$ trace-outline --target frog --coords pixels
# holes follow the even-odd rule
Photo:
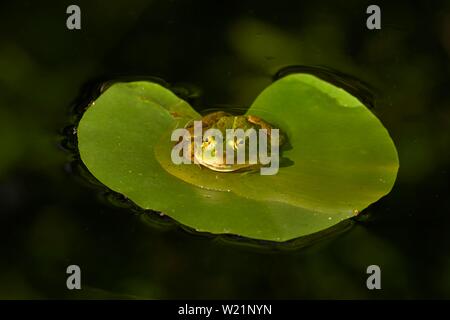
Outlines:
[[[214,136],[205,137],[201,142],[201,147],[197,149],[194,148],[194,141],[196,137],[194,131],[194,126],[192,122],[188,123],[185,127],[189,131],[191,142],[191,148],[188,156],[196,163],[203,167],[219,172],[250,171],[254,171],[262,166],[259,160],[255,162],[250,162],[248,158],[248,137],[244,137],[246,140],[234,138],[227,142],[226,129],[243,129],[245,131],[249,129],[254,129],[258,132],[259,129],[267,129],[268,149],[270,153],[270,143],[273,126],[259,117],[254,115],[235,115],[222,111],[217,111],[206,115],[201,118],[202,128],[202,134],[209,129],[218,129],[222,134],[223,157],[222,159],[213,153],[217,143]],[[235,154],[239,144],[245,143],[245,163],[226,163],[226,145],[230,145]],[[280,130],[278,142],[279,146],[283,145],[286,137]],[[205,156],[205,154],[210,154],[210,156]],[[203,152],[208,150],[210,153]]]

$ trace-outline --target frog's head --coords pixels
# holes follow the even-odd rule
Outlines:
[[[227,172],[239,170],[245,168],[252,168],[260,166],[255,153],[255,158],[252,159],[249,154],[250,149],[249,145],[250,141],[249,135],[245,134],[250,129],[254,129],[256,137],[255,140],[257,144],[256,150],[259,150],[259,144],[258,129],[266,129],[268,134],[268,149],[271,140],[270,138],[272,126],[267,123],[258,117],[247,115],[236,116],[223,112],[216,112],[202,117],[203,133],[202,131],[203,139],[200,148],[193,150],[193,157],[198,163],[215,171]],[[239,148],[245,148],[245,163],[237,162],[237,156]],[[226,133],[228,129],[233,129],[235,133],[237,129],[242,129],[243,135],[232,136]],[[228,152],[233,151],[233,163],[226,163],[227,152]],[[210,129],[215,129],[215,132],[221,134],[204,135]],[[279,146],[283,143],[284,137],[280,134]],[[217,151],[222,145],[222,154]]]

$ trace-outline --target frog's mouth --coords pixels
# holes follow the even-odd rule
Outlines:
[[[257,163],[250,163],[248,160],[246,163],[240,164],[235,163],[230,164],[226,163],[226,157],[224,153],[217,152],[219,146],[215,137],[211,136],[206,138],[206,142],[205,140],[201,145],[201,147],[194,151],[194,160],[203,166],[210,169],[215,171],[226,172],[230,172],[240,170],[244,168],[253,167],[257,166]],[[232,149],[235,153],[237,150],[239,145],[244,142],[236,139],[233,141],[226,142]]]
[[[223,172],[232,172],[242,170],[248,168],[252,168],[252,169],[259,165],[244,164],[238,165],[240,164],[231,164],[233,165],[225,164],[217,164],[204,162],[200,164],[205,167],[214,171]]]

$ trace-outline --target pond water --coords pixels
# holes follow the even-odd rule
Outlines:
[[[82,17],[82,30],[70,31],[65,28],[66,10],[64,4],[17,2],[1,5],[0,78],[0,139],[2,147],[0,168],[0,298],[450,298],[450,204],[449,200],[450,44],[450,3],[446,1],[426,1],[412,5],[408,1],[378,3],[382,11],[382,29],[371,31],[365,25],[367,3],[359,1],[340,3],[324,1],[259,2],[241,1],[237,4],[214,4],[210,1],[157,1],[129,0],[97,4],[90,1],[79,1]],[[344,87],[362,100],[389,130],[399,152],[400,168],[398,179],[391,193],[368,208],[362,218],[306,247],[280,247],[194,233],[165,216],[144,215],[126,201],[95,183],[77,160],[75,141],[67,138],[74,135],[74,122],[98,90],[98,84],[122,77],[163,79],[202,113],[223,108],[245,110],[259,93],[275,79],[291,71],[315,72],[330,80],[344,83]],[[83,291],[69,291],[66,287],[66,269],[71,263],[81,266]],[[382,274],[382,290],[369,291],[366,287],[366,267],[379,264]]]

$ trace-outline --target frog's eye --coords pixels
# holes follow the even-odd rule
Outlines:
[[[208,145],[206,146],[210,145],[214,145],[212,144],[215,143],[215,139],[216,140],[214,136],[207,136],[206,138],[205,136],[205,140],[204,144]]]
[[[237,149],[244,144],[244,140],[242,139],[236,139],[234,143],[234,148]]]

